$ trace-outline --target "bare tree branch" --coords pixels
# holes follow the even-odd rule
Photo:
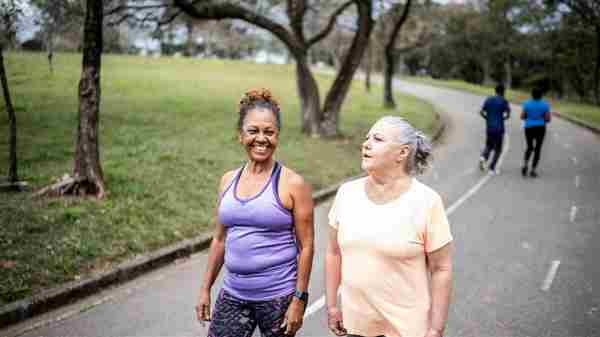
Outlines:
[[[298,39],[304,43],[305,41],[304,31],[304,27],[303,23],[305,14],[307,10],[307,4],[305,0],[287,0],[287,9],[286,7],[287,14],[290,20],[290,26]]]
[[[153,5],[120,5],[116,7],[105,12],[104,15],[107,16],[116,14],[121,13],[127,11],[141,11],[155,9],[167,8],[172,5],[165,3],[161,4]]]
[[[412,0],[406,0],[401,17],[395,23],[393,30],[385,48],[388,49],[394,48],[393,47],[396,39],[399,33],[401,28],[405,22],[408,16],[410,9]],[[393,11],[397,10],[399,8],[400,4],[396,4],[392,10]]]
[[[190,16],[199,19],[210,19],[214,20],[229,19],[239,19],[247,22],[269,31],[281,40],[285,44],[289,47],[290,51],[294,53],[302,49],[303,42],[299,40],[293,35],[283,26],[263,16],[246,9],[238,5],[230,3],[214,3],[210,1],[205,1],[198,5],[193,5],[198,1],[192,2],[185,0],[173,0],[174,5]]]
[[[338,17],[342,12],[354,2],[352,1],[347,1],[341,6],[332,14],[328,23],[326,27],[319,33],[313,37],[308,41],[308,45],[311,46],[324,38],[328,35],[335,25]]]

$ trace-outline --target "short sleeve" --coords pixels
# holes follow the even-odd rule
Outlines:
[[[483,104],[482,106],[482,110],[487,111],[489,103],[489,98],[486,98],[486,99]]]
[[[342,188],[340,187],[337,192],[332,205],[329,212],[328,217],[330,226],[337,230],[339,226],[339,209],[340,205],[339,205],[341,197],[341,192],[340,192]]]
[[[429,221],[428,220],[425,241],[425,252],[430,253],[442,247],[453,240],[451,233],[449,224],[442,200],[439,195],[435,194],[434,200],[431,207]]]

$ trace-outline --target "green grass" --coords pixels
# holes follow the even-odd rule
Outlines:
[[[316,190],[359,173],[359,147],[368,128],[379,116],[392,113],[381,108],[381,88],[377,87],[368,95],[360,82],[353,85],[341,113],[341,130],[344,136],[333,140],[308,138],[300,134],[300,121],[293,66],[259,65],[243,62],[165,58],[159,59],[111,55],[103,57],[100,126],[101,159],[109,194],[104,201],[64,199],[32,200],[29,194],[0,193],[0,305],[34,294],[41,290],[103,270],[125,259],[199,234],[209,228],[218,181],[225,171],[239,166],[246,157],[238,143],[235,128],[237,120],[236,104],[245,90],[256,87],[270,87],[281,103],[283,115],[283,129],[276,158],[301,174]],[[6,57],[6,65],[18,122],[18,153],[20,178],[38,189],[71,170],[77,117],[77,86],[81,69],[81,56],[76,54],[58,54],[55,58],[55,72],[50,76],[44,54],[10,53]],[[397,95],[400,113],[420,128],[430,132],[435,124],[432,106],[413,97]],[[7,137],[0,138],[0,178],[7,175]],[[8,135],[6,113],[0,114],[0,135]],[[331,77],[318,77],[323,91],[331,82]],[[15,261],[15,267],[1,268],[2,261]]]
[[[549,102],[553,111],[557,111],[563,115],[574,117],[588,123],[593,126],[600,128],[600,106],[563,100],[549,99]],[[488,96],[494,94],[494,88],[486,86],[473,84],[458,80],[439,80],[428,77],[403,77],[404,80],[420,83],[428,84],[436,86],[470,92],[482,96]],[[519,104],[530,98],[530,93],[520,90],[507,90],[506,98],[513,103]]]

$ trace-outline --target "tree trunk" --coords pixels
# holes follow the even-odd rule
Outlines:
[[[52,32],[48,32],[47,45],[47,53],[48,51],[47,58],[48,60],[50,73],[53,74],[53,36]]]
[[[318,117],[320,110],[320,99],[318,87],[315,79],[310,70],[306,55],[295,55],[296,65],[296,71],[297,87],[301,106],[302,128],[303,133],[313,136],[317,136],[320,134],[319,129]]]
[[[194,27],[194,23],[191,18],[188,18],[186,22],[187,34],[188,34],[186,44],[186,52],[188,57],[193,57],[194,55],[194,43],[193,39]]]
[[[505,77],[504,85],[507,90],[511,88],[512,86],[512,67],[510,55],[508,55],[504,63]]]
[[[483,84],[486,85],[492,85],[493,81],[491,75],[491,62],[489,58],[485,57],[482,63],[483,77]]]
[[[17,163],[16,146],[17,138],[16,117],[12,103],[8,86],[8,83],[4,66],[3,49],[3,45],[0,44],[0,79],[2,84],[3,94],[9,122],[9,166],[8,179],[9,183],[14,184],[18,183]]]
[[[73,176],[79,183],[73,189],[74,194],[81,195],[93,195],[100,199],[104,196],[105,188],[102,169],[100,163],[98,132],[99,112],[101,94],[100,80],[102,41],[103,0],[87,0],[86,16],[84,26],[83,57],[81,78],[79,85],[79,125],[75,152]]]
[[[352,44],[344,58],[342,65],[326,98],[323,111],[320,120],[320,127],[321,135],[332,137],[338,135],[338,117],[340,109],[349,89],[354,74],[359,66],[369,41],[369,37],[372,29],[373,23],[371,16],[371,3],[368,1],[356,1],[359,15],[358,20],[358,30],[354,36]]]
[[[406,21],[408,17],[412,2],[411,0],[407,0],[404,6],[401,17],[395,22],[391,33],[385,45],[384,54],[385,63],[384,64],[384,106],[387,108],[395,108],[396,104],[393,97],[393,81],[398,55],[395,46],[397,38],[403,25]],[[394,11],[398,8],[399,4],[397,4],[391,9]]]
[[[594,89],[595,101],[596,105],[600,105],[600,25],[596,25],[595,27],[596,35],[596,57],[594,77]]]
[[[396,104],[393,95],[393,81],[395,64],[396,58],[393,51],[386,48],[385,53],[384,76],[384,107],[389,108],[395,108]]]
[[[365,88],[367,92],[370,92],[371,86],[371,80],[372,62],[372,58],[373,50],[371,41],[369,41],[369,45],[367,47],[367,56],[365,64]]]

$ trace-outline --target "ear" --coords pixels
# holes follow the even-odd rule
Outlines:
[[[410,154],[410,146],[407,144],[402,144],[399,149],[398,151],[397,162],[405,162]]]

